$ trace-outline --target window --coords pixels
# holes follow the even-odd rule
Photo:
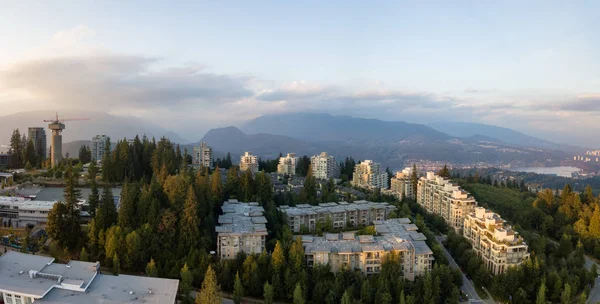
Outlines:
[[[5,303],[8,304],[13,304],[13,298],[12,294],[6,294],[4,295]]]

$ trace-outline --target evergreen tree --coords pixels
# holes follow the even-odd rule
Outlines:
[[[273,304],[274,293],[273,288],[269,283],[270,282],[265,282],[263,289],[263,292],[264,304]]]
[[[247,202],[251,201],[253,196],[255,192],[255,189],[254,180],[252,176],[252,172],[250,170],[246,170],[243,174],[241,180],[241,189],[242,195],[241,200]]]
[[[65,203],[65,231],[63,231],[65,239],[65,245],[72,249],[76,247],[81,235],[80,216],[80,211],[78,205],[80,194],[80,190],[76,188],[76,175],[73,171],[72,167],[68,166],[66,174],[66,183],[64,191]]]
[[[153,258],[152,257],[149,263],[148,261],[145,271],[147,276],[150,277],[158,277],[158,271],[156,265],[156,264]]]
[[[211,193],[213,202],[221,202],[223,197],[223,189],[220,171],[219,167],[216,167],[212,175],[211,176]]]
[[[102,179],[104,182],[108,182],[112,181],[112,171],[113,169],[111,153],[111,146],[110,137],[107,137],[105,143],[105,152],[102,159]]]
[[[438,175],[445,178],[450,178],[450,172],[446,164],[445,164],[443,168],[439,171],[437,172],[437,176]]]
[[[345,291],[342,296],[340,303],[341,304],[352,304],[352,296],[349,290],[345,290]]]
[[[205,274],[201,289],[196,298],[195,303],[198,304],[221,304],[221,299],[219,294],[220,290],[215,273],[211,266],[209,265]]]
[[[589,226],[588,231],[591,237],[596,238],[600,238],[600,205],[595,205],[594,210],[590,219],[590,223]]]
[[[293,292],[293,304],[305,304],[305,301],[301,285],[299,284],[301,283],[297,283]]]
[[[29,163],[29,167],[31,167],[37,163],[37,157],[34,144],[32,140],[28,140],[25,149],[23,162],[24,161],[26,164]]]
[[[112,192],[112,190],[105,185],[102,195],[100,205],[97,211],[96,217],[95,217],[98,228],[106,230],[111,226],[116,223],[117,219],[117,213]]]
[[[542,281],[542,283],[538,291],[536,300],[536,304],[545,304],[547,303],[546,298],[546,289],[545,282]]]
[[[404,290],[401,290],[399,298],[399,304],[407,304],[407,302],[405,296]]]
[[[79,260],[84,261],[86,261],[86,263],[89,259],[88,253],[87,252],[85,248],[86,247],[82,247],[79,257]]]
[[[118,254],[115,253],[113,256],[113,274],[117,276],[120,274],[120,260]]]
[[[281,273],[283,267],[285,263],[285,257],[283,248],[280,241],[278,240],[277,240],[274,251],[273,250],[271,262],[273,270],[277,273]]]
[[[139,186],[135,183],[131,184],[126,182],[121,192],[121,196],[120,205],[118,211],[118,225],[124,228],[128,227],[131,228],[137,228],[137,207],[139,196]]]
[[[308,169],[307,175],[302,189],[300,193],[300,199],[302,203],[314,204],[317,202],[317,198],[316,179],[312,171],[312,167],[311,165]]]
[[[198,217],[198,205],[193,187],[190,184],[188,191],[181,220],[180,221],[180,240],[181,238],[180,247],[181,245],[183,250],[180,252],[184,254],[191,250],[197,247],[200,234],[199,225],[200,227],[200,221]]]
[[[97,173],[97,169],[96,162],[92,161],[88,169],[88,180],[90,183],[91,191],[88,197],[89,210],[91,217],[95,217],[96,213],[99,203],[100,199],[99,197],[99,193],[96,180]]]
[[[239,192],[240,186],[240,179],[238,174],[238,170],[236,166],[233,166],[228,169],[226,183],[225,182],[225,187],[224,189],[226,198],[234,198],[242,200],[243,199]]]
[[[23,151],[25,148],[23,144],[19,129],[15,129],[11,135],[9,152],[10,156],[10,160],[9,167],[12,168],[21,168],[23,164]]]
[[[244,288],[241,281],[239,276],[239,272],[236,272],[233,295],[233,300],[235,304],[240,304],[243,298],[244,294]]]
[[[570,304],[571,302],[571,287],[569,283],[564,284],[564,288],[561,295],[561,304]]]
[[[185,303],[190,296],[190,292],[192,287],[193,275],[186,262],[182,268],[181,267],[180,274],[181,279],[180,284],[180,292],[183,298]]]
[[[411,181],[413,189],[413,193],[415,194],[416,197],[418,182],[418,177],[416,164],[413,164],[413,169],[411,175]]]

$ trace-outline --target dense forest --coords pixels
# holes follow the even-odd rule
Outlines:
[[[237,166],[231,165],[224,176],[218,167],[212,172],[206,168],[195,170],[188,166],[187,154],[166,139],[158,141],[136,138],[133,142],[119,141],[113,149],[104,156],[101,167],[90,164],[87,179],[92,189],[88,199],[93,220],[88,224],[81,227],[76,205],[79,194],[76,185],[77,174],[72,166],[65,166],[65,201],[55,205],[49,215],[48,232],[54,241],[50,252],[60,259],[78,258],[82,260],[99,260],[114,273],[125,272],[180,279],[180,299],[187,303],[194,301],[189,296],[190,289],[203,287],[195,300],[199,303],[211,303],[210,299],[216,289],[232,293],[235,300],[242,295],[305,303],[451,303],[457,303],[461,281],[460,273],[448,267],[422,217],[416,219],[417,224],[436,252],[436,264],[432,272],[411,282],[401,279],[401,262],[396,254],[386,258],[381,275],[367,276],[349,269],[335,274],[326,266],[307,268],[304,259],[304,253],[300,240],[294,238],[283,217],[277,210],[276,198],[269,177],[262,171],[254,175],[249,172],[239,172]],[[216,251],[215,226],[222,202],[230,197],[246,201],[257,201],[264,207],[268,232],[267,251],[257,255],[239,254],[234,260],[220,260],[210,252]],[[315,204],[323,199],[317,193],[317,184],[308,166],[305,187],[297,199]],[[115,206],[109,184],[117,182],[124,183],[119,208]],[[395,202],[399,206],[398,215],[413,216],[408,203]],[[322,192],[333,190],[334,185],[330,181]],[[375,199],[383,199],[379,194]]]

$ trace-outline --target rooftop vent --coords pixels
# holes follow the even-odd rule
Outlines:
[[[134,293],[134,291],[129,291],[129,295],[133,295]]]

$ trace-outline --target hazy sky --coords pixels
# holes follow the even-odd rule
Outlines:
[[[0,115],[36,109],[81,108],[150,119],[192,140],[198,140],[208,128],[236,124],[263,114],[296,111],[307,111],[424,123],[447,120],[480,122],[513,128],[537,136],[590,146],[600,145],[596,135],[600,130],[600,1],[549,1],[540,1],[271,1],[210,2],[118,1],[52,1],[46,6],[34,1],[4,2],[0,11]],[[591,145],[584,140],[590,137],[595,139]]]

